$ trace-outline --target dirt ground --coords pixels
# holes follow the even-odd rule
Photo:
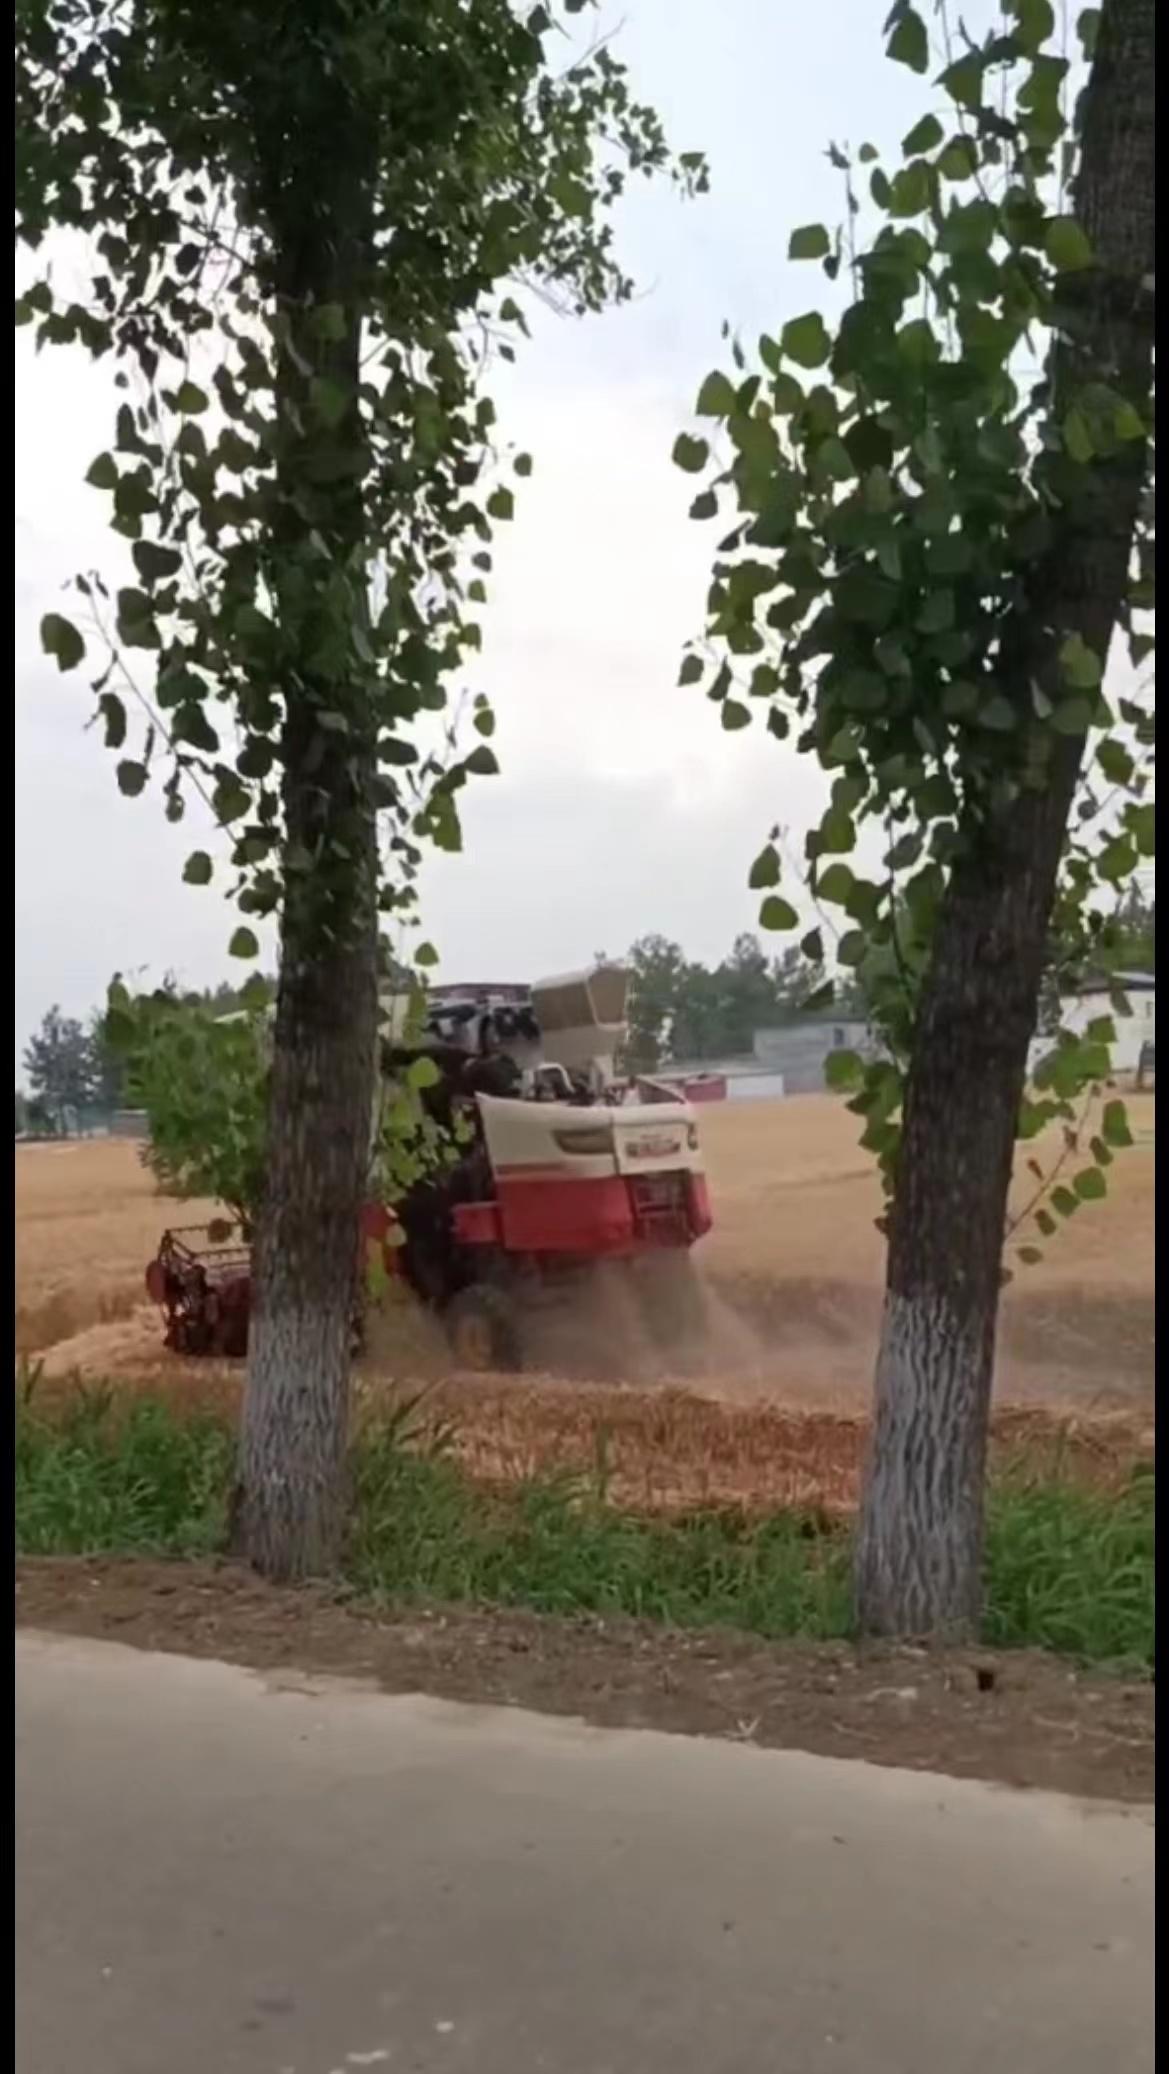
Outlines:
[[[1153,1685],[1093,1677],[1044,1656],[765,1643],[727,1632],[666,1630],[653,1624],[590,1617],[567,1621],[509,1611],[415,1610],[392,1617],[343,1602],[323,1589],[280,1590],[231,1565],[45,1559],[18,1566],[17,1622],[153,1649],[230,1660],[266,1670],[350,1676],[392,1691],[412,1691],[580,1717],[592,1723],[692,1733],[1113,1800],[1146,1801],[1153,1797],[1155,1695]]]

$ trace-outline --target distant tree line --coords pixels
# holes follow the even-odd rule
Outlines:
[[[903,1001],[905,986],[920,980],[911,946],[915,932],[907,925],[899,942],[870,946],[855,966],[827,975],[817,931],[775,956],[768,956],[755,934],[738,935],[726,957],[713,968],[689,958],[678,943],[656,932],[637,938],[626,958],[631,980],[626,1064],[633,1070],[648,1071],[670,1059],[701,1061],[747,1054],[752,1050],[755,1031],[818,1017],[863,1018],[880,1028],[887,997]],[[1059,996],[1091,973],[1106,976],[1125,970],[1155,971],[1155,901],[1133,883],[1113,913],[1088,928],[1061,928],[1058,915],[1050,944],[1043,1008],[1045,1028],[1059,1025]]]
[[[70,1137],[106,1127],[115,1111],[126,1105],[127,1060],[124,1049],[111,1041],[105,1008],[95,1010],[86,1022],[63,1014],[58,1004],[50,1008],[22,1054],[26,1086],[15,1090],[15,1134],[39,1137]],[[184,989],[169,975],[157,992],[157,998],[172,1000],[176,1006],[199,1006],[216,1016],[227,1015],[242,1006],[241,988],[225,982],[209,989]],[[249,982],[249,998],[255,999],[256,979]],[[275,981],[264,982],[274,994]]]
[[[754,933],[739,934],[726,957],[712,968],[688,957],[678,942],[651,932],[636,939],[625,958],[631,977],[626,1066],[646,1072],[671,1059],[702,1061],[750,1053],[756,1031],[819,1016],[880,1020],[881,997],[896,951],[870,955],[855,971],[827,977],[824,962],[795,945],[770,958]],[[28,1086],[15,1092],[15,1135],[66,1136],[104,1125],[125,1100],[126,1055],[109,1041],[105,1009],[95,1011],[84,1025],[53,1006],[22,1056]],[[1044,999],[1044,1025],[1058,1022],[1058,994],[1077,977],[1129,970],[1155,971],[1155,902],[1133,884],[1116,910],[1088,940],[1053,934]],[[182,989],[171,975],[157,992],[180,1005],[201,1006],[220,1017],[243,1006],[242,988],[225,981],[209,989]],[[382,982],[409,984],[414,976],[396,961],[383,939]],[[260,982],[274,995],[275,980]],[[254,1003],[257,980],[247,983]]]
[[[626,961],[631,975],[626,1065],[632,1070],[648,1071],[670,1059],[708,1060],[751,1052],[755,1030],[789,1023],[818,1013],[863,1011],[858,990],[850,981],[828,981],[823,964],[793,945],[777,957],[769,957],[754,934],[738,935],[726,957],[714,968],[687,957],[680,945],[660,934],[643,935],[631,947]]]

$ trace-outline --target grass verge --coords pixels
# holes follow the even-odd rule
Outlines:
[[[724,1508],[644,1517],[609,1504],[599,1480],[559,1475],[528,1478],[506,1491],[485,1489],[401,1418],[362,1431],[354,1450],[354,1505],[346,1572],[353,1590],[381,1603],[418,1601],[499,1604],[561,1614],[587,1611],[645,1617],[682,1625],[725,1625],[769,1637],[839,1638],[849,1631],[849,1530],[791,1510],[757,1517]],[[206,1554],[223,1544],[233,1453],[231,1426],[215,1414],[181,1418],[164,1401],[138,1400],[121,1408],[112,1389],[81,1388],[46,1414],[29,1391],[18,1397],[16,1417],[16,1533],[21,1554]],[[1154,1473],[1144,1468],[1118,1490],[1101,1490],[1050,1472],[1035,1477],[1019,1465],[992,1486],[988,1518],[986,1641],[999,1646],[1045,1648],[1090,1661],[1151,1668],[1154,1660]]]

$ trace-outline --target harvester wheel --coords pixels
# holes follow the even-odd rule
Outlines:
[[[452,1352],[459,1367],[471,1371],[516,1372],[522,1367],[520,1336],[513,1308],[503,1291],[489,1284],[471,1284],[458,1293],[444,1311],[443,1320]]]

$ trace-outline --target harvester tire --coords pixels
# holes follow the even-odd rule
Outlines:
[[[523,1368],[521,1342],[514,1310],[505,1293],[490,1283],[473,1284],[459,1292],[444,1310],[443,1321],[452,1353],[459,1368],[483,1372],[516,1372]]]

